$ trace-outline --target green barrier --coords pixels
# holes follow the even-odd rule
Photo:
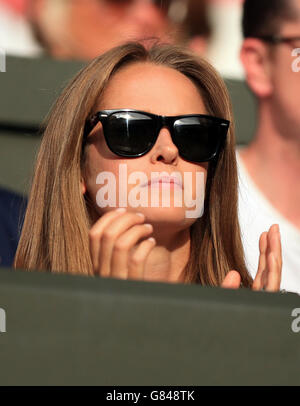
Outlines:
[[[13,125],[21,128],[34,127],[38,127],[44,119],[53,103],[68,82],[84,65],[84,63],[68,61],[58,61],[46,57],[40,58],[30,58],[8,57],[6,63],[6,72],[0,74],[0,86],[1,90],[0,103],[0,125],[4,123]]]
[[[253,95],[248,88],[245,82],[234,80],[225,80],[230,96],[232,103],[235,125],[236,143],[239,145],[247,145],[251,140],[255,131],[256,125],[256,103],[255,99]]]
[[[0,86],[1,90],[0,103],[0,127],[3,123],[17,125],[22,129],[28,127],[38,127],[44,119],[53,103],[68,82],[85,64],[84,62],[64,61],[60,61],[47,58],[27,58],[7,57],[7,63],[6,72],[0,74]],[[236,80],[225,80],[232,100],[236,123],[237,143],[242,144],[247,143],[251,140],[255,126],[255,104],[254,99],[244,82]]]
[[[0,307],[5,314],[5,332],[0,333],[0,385],[211,385],[300,385],[300,332],[293,332],[291,323],[297,324],[297,319],[291,316],[293,309],[300,307],[299,296],[294,294],[278,294],[240,290],[236,291],[206,287],[107,279],[0,269]]]
[[[0,130],[0,184],[1,186],[24,195],[28,194],[33,173],[34,164],[36,156],[40,143],[40,138],[29,134],[24,134],[9,132],[5,132]]]

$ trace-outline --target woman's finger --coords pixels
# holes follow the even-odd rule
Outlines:
[[[128,267],[128,278],[133,279],[144,279],[144,275],[145,265],[147,258],[154,247],[155,247],[156,243],[155,239],[151,237],[146,240],[141,242],[129,258]]]
[[[281,245],[279,227],[277,224],[272,225],[267,233],[266,232],[261,235],[259,247],[260,247],[260,257],[259,262],[258,271],[252,286],[253,290],[277,291],[280,287],[282,262]]]
[[[112,257],[115,243],[120,236],[130,228],[133,226],[144,222],[145,218],[143,214],[126,212],[119,216],[115,217],[102,231],[100,246],[98,264],[99,262],[99,274],[102,276],[107,277],[111,275]]]
[[[100,242],[103,230],[117,217],[124,213],[126,209],[117,209],[119,210],[114,210],[104,214],[91,228],[89,232],[89,243],[90,251],[94,272],[95,273],[99,273],[99,264]]]
[[[238,271],[232,270],[233,271],[229,271],[227,275],[225,277],[221,285],[222,288],[233,289],[237,289],[240,287],[241,281],[241,277]]]
[[[282,258],[281,239],[279,227],[276,223],[270,228],[268,235],[268,247],[269,247],[268,251],[273,253],[278,264],[281,269],[282,265]]]
[[[268,275],[268,279],[267,283],[265,287],[265,290],[269,292],[275,292],[279,290],[280,288],[281,278],[281,274],[279,265],[276,259],[274,254],[272,252],[268,255],[267,259]]]
[[[121,235],[116,241],[114,245],[113,250],[111,262],[111,276],[117,278],[124,279],[128,279],[129,275],[128,265],[129,259],[129,253],[139,241],[142,238],[149,236],[153,231],[152,225],[148,224],[139,225],[133,226],[126,232]]]
[[[281,249],[281,245],[279,227],[278,225],[274,225],[269,229],[268,240],[268,244],[267,267],[267,280],[265,284],[265,290],[274,292],[280,290],[281,276],[282,262]]]
[[[280,273],[282,270],[282,248],[281,239],[281,235],[280,230],[278,225],[278,234],[277,232],[278,238],[278,254],[277,261],[279,265],[280,269]]]
[[[268,232],[263,232],[260,237],[259,244],[259,249],[260,253],[257,273],[253,282],[252,289],[255,290],[260,290],[263,288],[265,281],[265,272],[267,265],[267,257],[266,257],[268,245],[268,239],[267,241]]]

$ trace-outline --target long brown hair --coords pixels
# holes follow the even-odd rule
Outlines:
[[[49,116],[37,160],[33,182],[21,237],[15,260],[15,267],[28,269],[49,270],[53,272],[64,272],[77,274],[94,275],[89,249],[88,233],[91,226],[91,220],[85,200],[80,188],[80,182],[82,171],[82,140],[85,121],[96,105],[112,75],[121,68],[130,63],[147,62],[172,68],[180,72],[193,81],[201,93],[208,114],[228,119],[233,123],[230,101],[226,87],[221,78],[207,62],[176,46],[157,44],[148,49],[139,43],[129,43],[113,49],[100,56],[79,72],[59,97]],[[185,282],[214,286],[219,286],[230,269],[235,269],[240,272],[243,286],[251,286],[252,280],[246,269],[237,214],[237,173],[235,151],[234,128],[231,124],[225,147],[216,163],[210,163],[208,172],[204,215],[195,222],[191,228],[191,243],[190,258],[183,272]]]

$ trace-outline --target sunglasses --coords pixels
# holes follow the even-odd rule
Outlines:
[[[224,146],[230,122],[227,120],[207,115],[198,114],[173,116],[161,116],[137,110],[123,109],[117,110],[105,110],[97,112],[89,119],[86,121],[83,142],[84,147],[87,137],[99,121],[102,124],[104,137],[108,147],[113,153],[119,156],[131,158],[136,157],[140,157],[148,153],[153,147],[157,139],[161,129],[166,126],[169,129],[173,142],[178,149],[180,156],[188,161],[197,162],[206,162],[215,158]]]
[[[152,3],[157,7],[163,10],[168,10],[171,4],[171,0],[151,0]],[[136,1],[137,0],[106,0],[107,3],[120,6],[125,6],[130,5]]]
[[[300,36],[289,36],[285,37],[278,35],[265,35],[259,36],[259,35],[254,38],[260,39],[271,44],[276,45],[284,43],[289,44],[295,47],[295,48],[300,47]]]

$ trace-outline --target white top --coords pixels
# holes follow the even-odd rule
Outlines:
[[[246,263],[251,276],[254,278],[257,271],[259,255],[259,238],[262,232],[267,231],[272,224],[279,224],[281,236],[283,262],[282,273],[281,289],[285,289],[286,291],[300,293],[300,230],[297,228],[275,209],[253,182],[248,173],[237,152],[237,156],[239,180],[239,217],[243,244],[245,253]]]

